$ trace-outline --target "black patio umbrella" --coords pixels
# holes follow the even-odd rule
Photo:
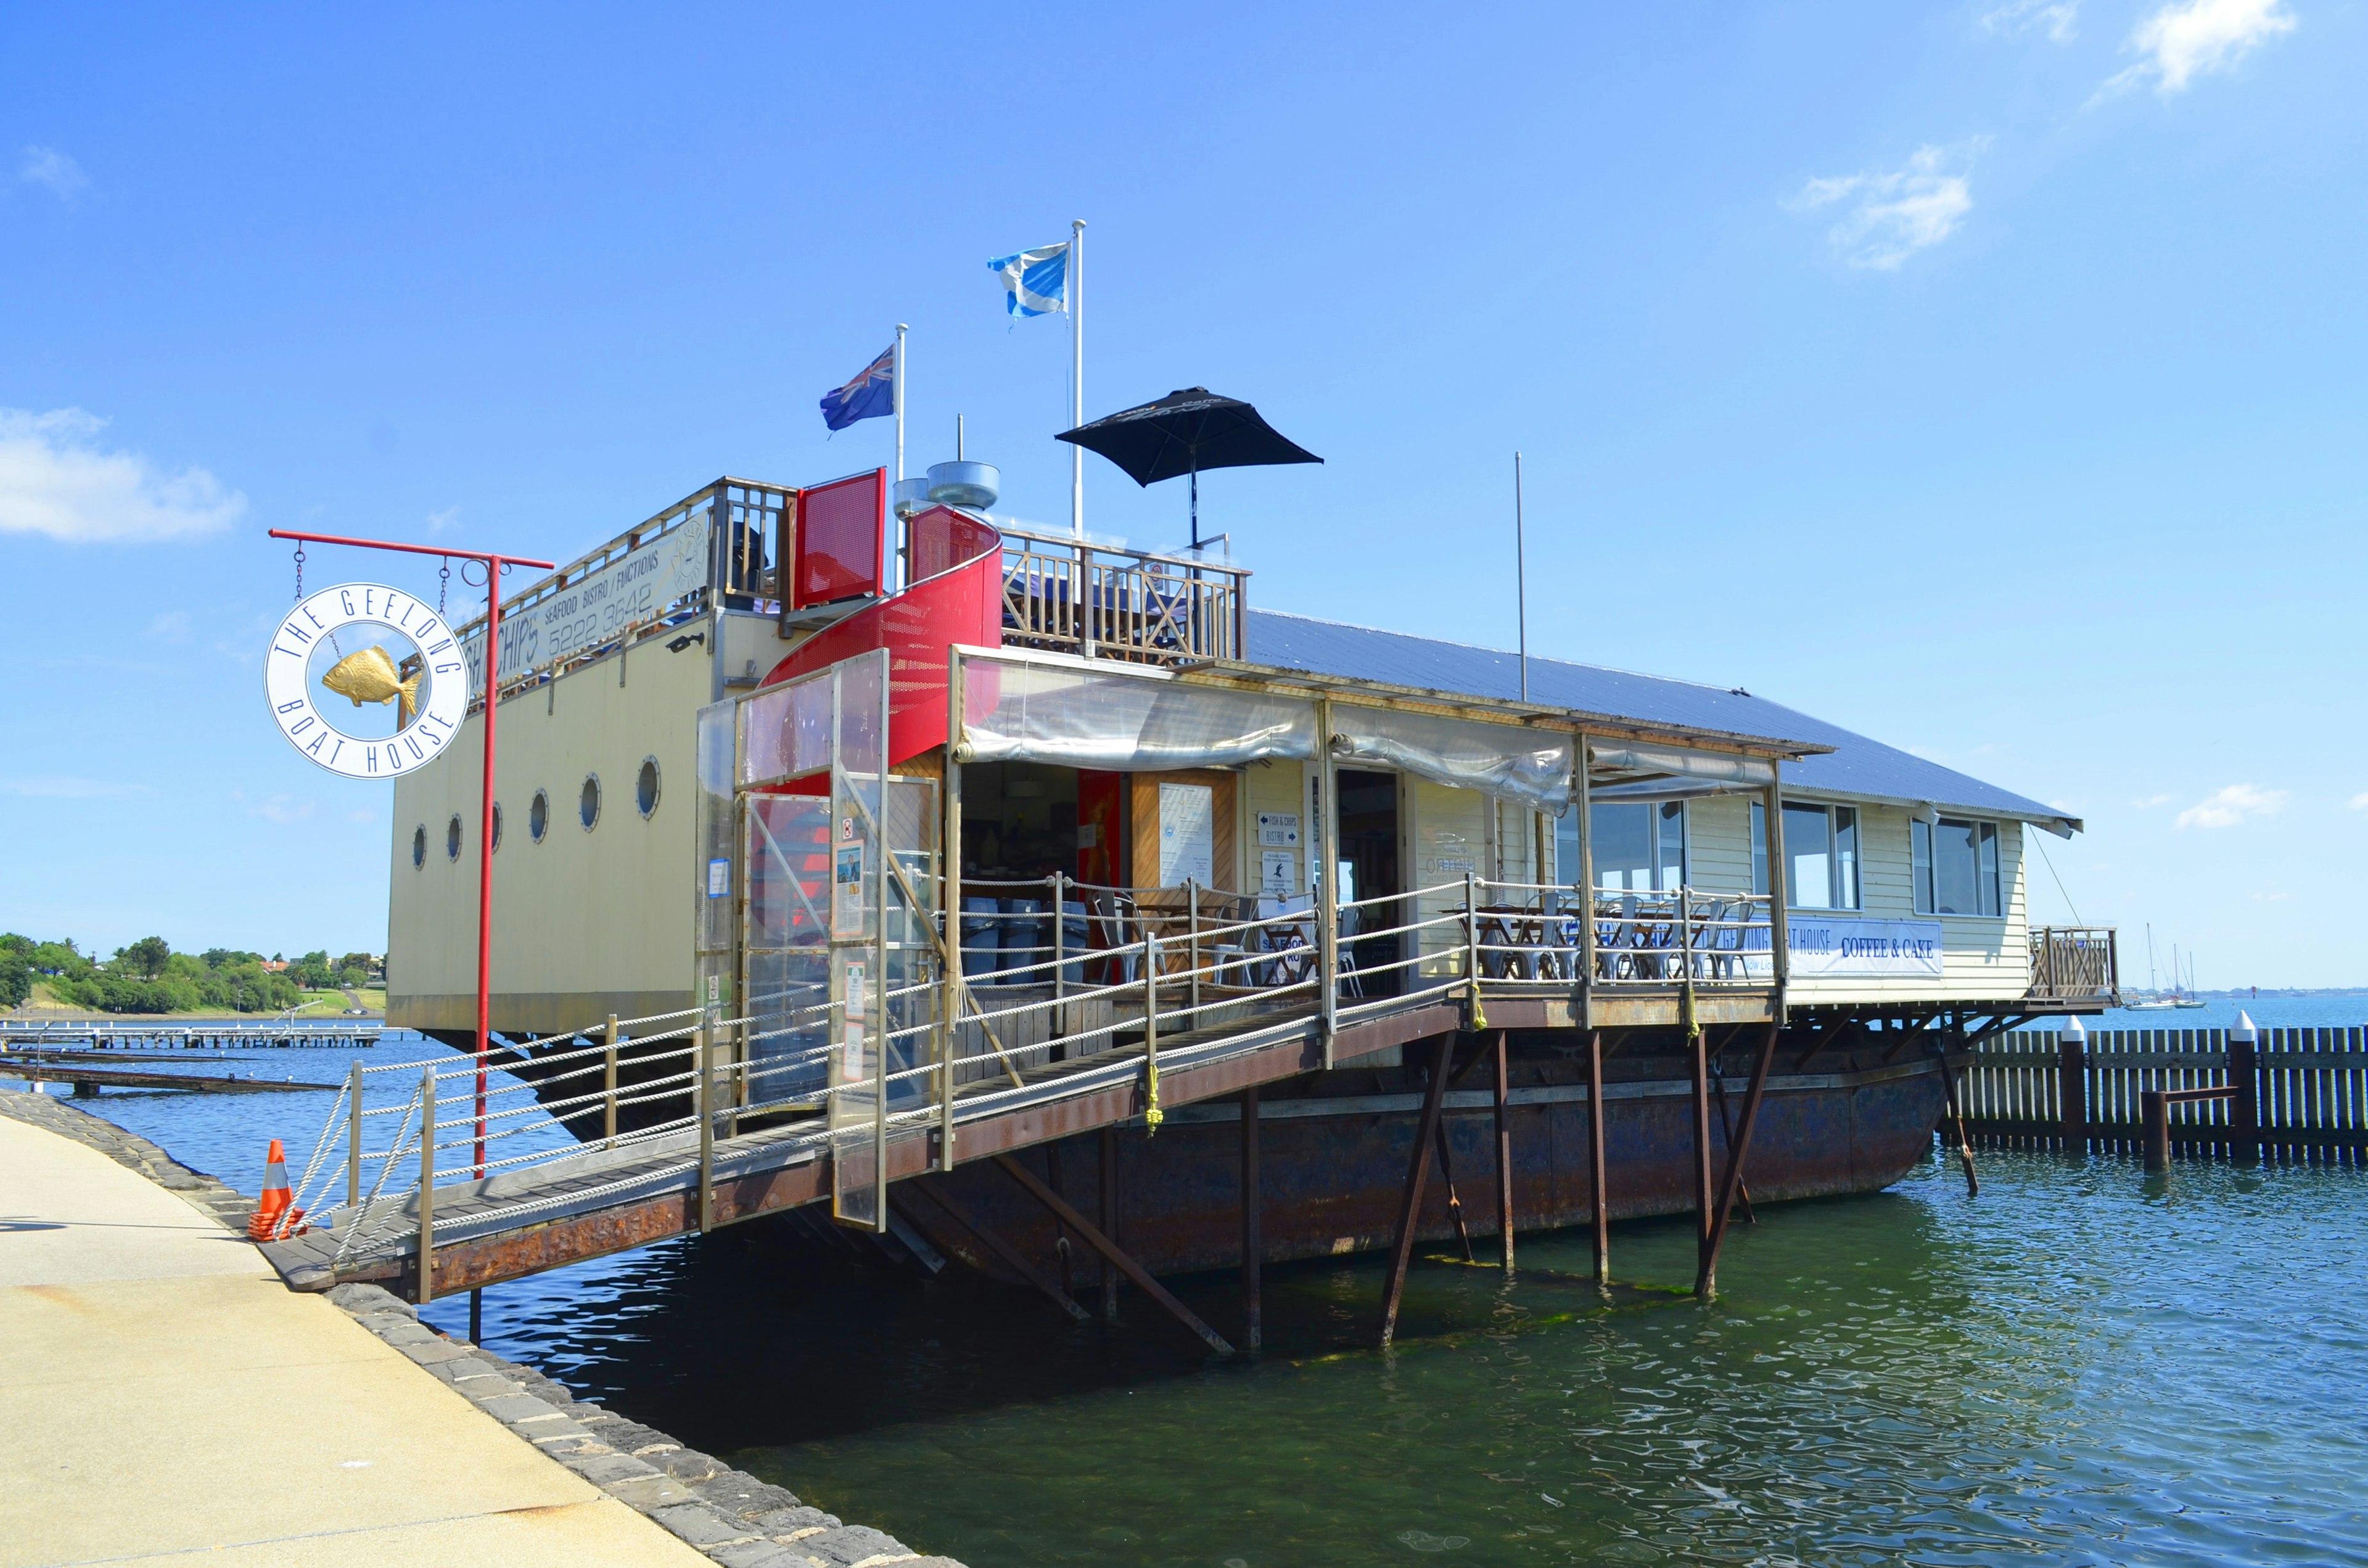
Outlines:
[[[1110,415],[1058,435],[1057,438],[1101,454],[1143,486],[1181,475],[1191,476],[1191,527],[1193,546],[1200,545],[1197,523],[1197,473],[1204,469],[1323,462],[1273,429],[1251,404],[1197,387],[1176,391],[1155,402]]]

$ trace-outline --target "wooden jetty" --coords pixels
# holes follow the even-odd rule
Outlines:
[[[13,1055],[0,1057],[0,1079],[73,1084],[76,1097],[96,1097],[104,1087],[221,1094],[246,1094],[336,1090],[341,1085],[233,1075],[200,1074],[111,1068]]]
[[[95,1051],[231,1051],[268,1049],[362,1050],[377,1045],[384,1026],[377,1019],[301,1022],[277,1017],[260,1020],[166,1020],[0,1018],[0,1051],[67,1048]]]

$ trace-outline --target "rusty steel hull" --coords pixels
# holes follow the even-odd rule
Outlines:
[[[1263,1256],[1277,1262],[1381,1249],[1390,1245],[1418,1121],[1411,1094],[1389,1093],[1404,1108],[1304,1115],[1324,1100],[1354,1106],[1373,1096],[1348,1095],[1352,1076],[1372,1089],[1376,1074],[1326,1074],[1305,1098],[1269,1095],[1260,1124]],[[1875,1190],[1898,1180],[1929,1148],[1943,1101],[1938,1072],[1911,1069],[1861,1083],[1771,1082],[1744,1176],[1754,1204]],[[1226,1106],[1217,1119],[1177,1117],[1148,1137],[1138,1125],[1117,1133],[1118,1243],[1155,1274],[1236,1267],[1242,1256],[1239,1112]],[[1673,1075],[1615,1083],[1606,1099],[1607,1205],[1613,1220],[1687,1213],[1694,1209],[1691,1101],[1681,1062]],[[1591,1210],[1588,1114],[1583,1099],[1509,1105],[1516,1233],[1587,1223]],[[1053,1258],[1056,1230],[1046,1210],[989,1163],[920,1178],[1031,1258]],[[1493,1112],[1457,1105],[1444,1119],[1457,1194],[1473,1234],[1495,1234]],[[1099,1219],[1099,1138],[1081,1135],[1018,1154],[1041,1177],[1053,1176],[1047,1154],[1056,1149],[1060,1191],[1087,1215]],[[932,1204],[905,1210],[939,1248],[1000,1277],[1009,1272],[971,1236],[942,1222]],[[1435,1243],[1454,1235],[1446,1188],[1434,1164],[1417,1228],[1420,1239]],[[1726,1148],[1715,1101],[1710,1117],[1714,1161],[1723,1171]],[[1462,1099],[1488,1087],[1485,1071],[1463,1083]],[[1740,1096],[1729,1093],[1730,1115],[1740,1118]]]

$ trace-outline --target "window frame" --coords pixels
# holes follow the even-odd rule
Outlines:
[[[1852,803],[1785,799],[1780,802],[1784,812],[1818,812],[1825,822],[1824,853],[1827,864],[1827,904],[1808,905],[1799,903],[1798,879],[1791,873],[1797,852],[1790,831],[1785,835],[1787,868],[1787,909],[1821,913],[1861,914],[1865,908],[1865,826],[1863,808]],[[1769,848],[1765,804],[1755,800],[1751,812],[1751,848],[1754,893],[1764,896],[1769,891]],[[1848,815],[1849,850],[1843,853],[1840,817]]]
[[[1911,820],[1911,873],[1912,893],[1917,914],[1941,918],[2007,920],[2002,823],[1993,819],[1940,816],[1933,822],[1918,817]],[[1947,826],[1971,830],[1974,885],[1976,903],[1987,903],[1994,907],[1964,913],[1939,908],[1939,879],[1941,842],[1937,830]]]
[[[581,828],[587,833],[595,831],[605,811],[605,790],[597,772],[588,772],[579,789],[577,815]],[[590,804],[588,815],[584,806],[588,797]]]
[[[1597,892],[1668,892],[1689,884],[1691,847],[1691,813],[1686,801],[1590,801],[1585,826],[1597,851],[1594,867]],[[1652,887],[1645,888],[1611,887],[1601,881],[1606,870],[1600,855],[1600,836],[1594,834],[1593,812],[1631,808],[1646,812],[1646,841],[1652,863],[1647,869]],[[1670,823],[1677,826],[1677,860],[1674,881],[1669,880],[1662,857]],[[1556,833],[1556,877],[1576,887],[1579,869],[1575,862],[1564,875],[1559,832]]]

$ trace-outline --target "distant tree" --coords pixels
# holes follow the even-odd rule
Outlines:
[[[365,981],[375,966],[373,956],[363,952],[349,952],[337,960],[335,966],[341,975],[347,971],[359,971]],[[350,981],[346,983],[359,984],[362,981]]]
[[[22,950],[12,948],[0,950],[0,1007],[14,1008],[25,1001],[31,992],[33,982],[32,967]]]
[[[163,973],[173,952],[162,937],[150,936],[137,940],[118,950],[114,965],[128,973],[152,980]]]

